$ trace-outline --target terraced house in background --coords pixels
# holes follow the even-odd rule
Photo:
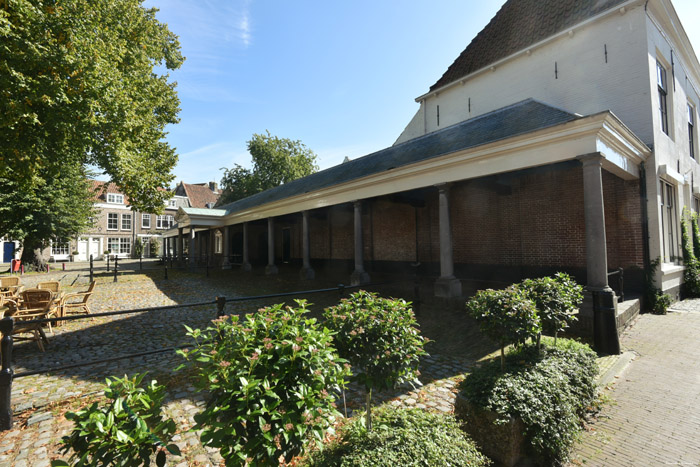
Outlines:
[[[173,196],[167,201],[162,214],[144,213],[132,210],[127,198],[115,184],[96,180],[91,183],[95,196],[94,206],[97,212],[93,220],[93,227],[75,240],[52,242],[50,255],[54,261],[66,261],[75,252],[74,259],[78,261],[87,261],[92,254],[94,259],[101,259],[106,251],[121,258],[135,257],[134,245],[139,240],[143,245],[143,257],[150,257],[163,252],[160,249],[162,233],[175,225],[174,217],[179,207],[205,207],[207,203],[215,203],[218,196],[215,183],[190,185],[182,182],[173,190]]]
[[[367,281],[373,271],[408,270],[417,263],[422,274],[435,277],[436,296],[461,297],[464,279],[492,279],[506,284],[522,278],[565,269],[585,284],[588,296],[582,315],[584,326],[592,327],[593,307],[615,318],[617,300],[608,283],[608,272],[625,267],[625,288],[632,294],[641,290],[643,272],[656,257],[662,261],[655,280],[662,289],[677,297],[684,269],[679,261],[680,223],[683,206],[697,210],[700,187],[696,122],[699,99],[700,65],[670,0],[509,0],[427,92],[415,98],[420,107],[393,146],[211,211],[180,207],[177,216],[179,231],[165,234],[174,242],[197,244],[197,237],[219,236],[225,239],[218,255],[223,265],[239,251],[245,268],[257,264],[273,274],[278,261],[297,261],[305,277],[313,277],[314,268],[344,268],[355,283]]]

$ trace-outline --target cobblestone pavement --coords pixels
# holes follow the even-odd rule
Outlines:
[[[187,431],[194,423],[193,416],[205,402],[188,382],[170,377],[181,360],[173,351],[42,374],[15,378],[11,397],[16,420],[13,429],[0,435],[0,466],[47,467],[52,459],[63,457],[58,452],[61,437],[68,434],[73,425],[63,415],[66,410],[72,410],[101,395],[101,388],[107,376],[146,371],[160,381],[169,381],[169,400],[164,411],[178,422],[180,431],[175,440],[184,455],[168,464],[177,466],[218,465],[223,462],[217,451],[202,448],[196,432]],[[13,356],[15,373],[40,370],[174,346],[188,342],[182,326],[205,327],[216,314],[216,306],[209,305],[75,321],[54,328],[55,335],[48,334],[50,345],[45,353],[41,353],[34,342],[16,343]],[[170,280],[164,281],[160,270],[150,274],[123,274],[115,284],[110,276],[97,276],[98,284],[90,303],[93,313],[108,311],[211,301],[218,295],[229,297],[260,294],[259,278],[246,282],[240,273],[217,271],[208,279],[203,275],[170,270]],[[457,384],[475,361],[469,352],[489,347],[463,328],[454,326],[447,330],[451,338],[464,339],[471,344],[460,344],[466,352],[449,357],[434,351],[421,364],[421,386],[374,394],[373,402],[407,407],[411,406],[447,413],[452,413]],[[85,274],[67,270],[47,274],[22,276],[22,284],[29,287],[42,280],[58,279],[66,290],[85,288],[88,280]],[[304,290],[311,286],[307,283],[298,283],[295,274],[265,279],[268,290]],[[351,385],[346,394],[346,404],[339,403],[339,408],[350,416],[364,405],[364,391]],[[246,312],[280,300],[261,300],[244,304],[227,304],[226,313]],[[337,302],[338,292],[310,296],[309,300],[323,307]],[[431,333],[444,326],[426,319],[424,333],[437,340]],[[337,283],[329,278],[325,283],[314,282],[313,287],[330,287]],[[462,311],[446,311],[448,318]]]
[[[572,465],[610,466],[700,465],[700,347],[700,299],[692,299],[675,304],[671,313],[662,316],[646,314],[640,316],[632,328],[625,333],[622,340],[623,347],[635,353],[636,357],[608,388],[606,392],[610,400],[584,434],[572,457]]]

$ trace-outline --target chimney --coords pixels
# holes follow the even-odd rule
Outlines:
[[[210,181],[209,183],[209,187],[212,192],[217,193],[218,191],[218,183],[214,181]]]

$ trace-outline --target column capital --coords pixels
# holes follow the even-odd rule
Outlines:
[[[580,161],[584,167],[594,165],[602,166],[602,161],[605,157],[599,152],[595,152],[587,154],[578,156],[576,159]]]
[[[449,192],[450,188],[451,188],[452,184],[451,182],[444,182],[446,183],[435,184],[434,186],[438,189],[440,193],[444,193]]]

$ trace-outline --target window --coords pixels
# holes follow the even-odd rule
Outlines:
[[[215,239],[215,254],[222,254],[223,252],[223,242],[222,235],[221,231],[217,230],[214,237]]]
[[[131,230],[132,223],[132,219],[131,214],[122,214],[121,225],[121,229],[124,230]]]
[[[660,181],[661,207],[661,216],[663,248],[663,262],[678,262],[678,223],[675,198],[676,198],[675,187],[664,181]]]
[[[695,212],[696,213],[700,213],[700,198],[696,197],[693,197],[693,208]]]
[[[110,230],[118,230],[118,214],[114,213],[108,213],[108,218],[107,229]]]
[[[142,214],[142,228],[146,229],[150,229],[151,227],[151,215],[149,214]]]
[[[53,239],[51,246],[51,256],[65,255],[69,255],[70,252],[69,249],[70,246],[68,241],[63,239]]]
[[[176,204],[177,206],[176,200],[172,199],[166,201],[166,205],[169,207],[177,207]]]
[[[124,204],[124,195],[120,194],[112,193],[108,193],[107,196],[107,202],[113,204]]]
[[[662,130],[665,134],[669,135],[667,107],[667,78],[666,69],[657,61],[657,81],[659,100],[659,106]]]
[[[692,105],[688,104],[687,106],[688,112],[688,126],[689,148],[689,153],[691,158],[695,159],[695,114],[695,110]]]
[[[169,229],[174,224],[174,220],[173,216],[169,215],[159,215],[156,219],[156,228],[159,229]]]
[[[125,237],[121,238],[117,237],[108,238],[108,248],[112,254],[120,254],[129,255],[131,252],[131,238]]]

